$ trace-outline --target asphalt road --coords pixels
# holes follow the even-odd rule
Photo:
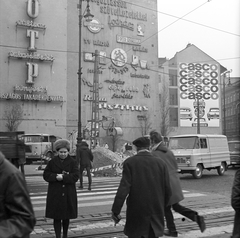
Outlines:
[[[207,171],[209,170],[204,170],[203,175],[201,179],[194,179],[191,174],[186,174],[180,175],[181,182],[183,189],[192,190],[196,190],[200,192],[204,192],[217,194],[222,195],[228,197],[231,195],[231,191],[235,173],[239,167],[232,168],[230,167],[225,173],[223,176],[219,176],[216,170]]]

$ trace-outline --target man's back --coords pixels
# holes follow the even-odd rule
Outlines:
[[[144,234],[148,234],[150,225],[154,229],[156,236],[160,236],[163,234],[164,220],[164,207],[168,202],[171,195],[171,191],[169,181],[169,175],[165,163],[151,155],[147,150],[139,153],[138,154],[125,160],[123,167],[123,175],[115,199],[112,209],[113,213],[119,214],[125,199],[127,196],[127,220],[124,231],[126,235],[133,236],[140,236]]]

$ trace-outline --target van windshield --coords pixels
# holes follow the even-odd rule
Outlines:
[[[176,138],[170,138],[169,144],[169,148],[174,150],[175,149],[195,149],[199,148],[199,142],[198,137],[180,137]]]
[[[23,141],[24,139],[24,143],[37,143],[44,142],[48,142],[48,138],[47,136],[35,135],[24,135],[25,136],[22,136]]]

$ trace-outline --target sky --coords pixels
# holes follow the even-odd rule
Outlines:
[[[240,0],[162,0],[158,0],[158,53],[159,57],[166,57],[169,59],[173,57],[178,52],[186,48],[187,44],[189,43],[193,44],[229,70],[232,70],[230,77],[240,77]]]

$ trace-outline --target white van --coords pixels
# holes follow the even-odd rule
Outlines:
[[[194,178],[198,179],[202,177],[204,169],[210,170],[216,168],[219,175],[223,175],[226,170],[230,164],[230,154],[228,144],[227,137],[223,135],[213,135],[191,134],[187,135],[179,135],[170,137],[169,144],[169,149],[173,152],[175,157],[178,164],[180,174],[181,173],[188,173],[192,174]]]
[[[30,165],[33,161],[44,160],[44,162],[48,162],[46,161],[53,157],[54,153],[53,143],[57,140],[62,138],[54,135],[46,134],[35,133],[33,134],[26,134],[21,136],[21,138],[28,147],[30,151],[26,151],[26,163]]]

